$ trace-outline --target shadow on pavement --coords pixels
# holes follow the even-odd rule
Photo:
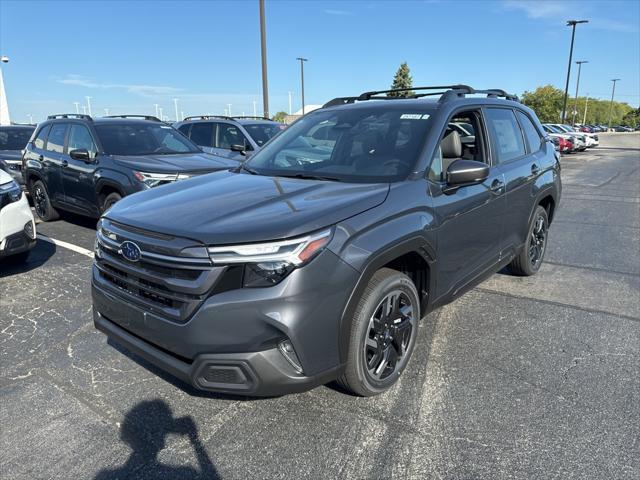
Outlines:
[[[75,214],[70,212],[60,212],[61,218],[63,220],[74,225],[93,230],[95,230],[97,225],[98,219]]]
[[[18,261],[16,258],[10,257],[0,260],[0,278],[6,277],[11,275],[28,272],[41,266],[49,260],[56,252],[56,245],[42,240],[37,240],[36,246],[31,251],[26,261]]]
[[[174,418],[172,410],[162,399],[140,402],[126,414],[120,429],[120,437],[133,451],[122,466],[114,469],[104,469],[96,475],[95,480],[111,480],[132,478],[133,476],[146,478],[195,480],[200,479],[214,480],[220,478],[199,437],[196,425],[191,416]],[[193,449],[199,467],[167,465],[158,460],[158,454],[166,447],[166,439],[169,434],[181,435],[188,438]]]

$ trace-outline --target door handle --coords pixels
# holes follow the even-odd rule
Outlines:
[[[498,179],[496,179],[491,183],[490,190],[493,192],[497,194],[501,193],[504,186],[504,183]]]
[[[63,167],[67,167],[68,165],[68,161],[66,160],[62,160],[61,165]]]
[[[531,171],[532,175],[538,175],[540,172],[540,168],[535,164],[534,163],[531,167]]]

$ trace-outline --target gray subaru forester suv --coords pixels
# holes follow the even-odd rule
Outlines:
[[[544,259],[548,230],[561,195],[559,158],[534,113],[502,90],[476,90],[464,85],[414,88],[410,98],[387,97],[389,91],[367,92],[357,97],[337,98],[293,124],[237,168],[167,185],[124,198],[104,214],[98,226],[92,282],[94,325],[126,349],[201,390],[261,396],[301,391],[335,380],[348,391],[365,396],[379,394],[392,386],[406,367],[414,348],[420,319],[431,310],[449,302],[508,264],[515,275],[535,275]],[[320,128],[328,130],[321,140],[312,134]]]

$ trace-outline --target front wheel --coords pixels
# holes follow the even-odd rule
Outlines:
[[[52,205],[46,187],[42,181],[38,180],[33,185],[31,191],[33,197],[34,207],[37,214],[40,219],[45,222],[56,220],[59,218],[59,213]]]
[[[543,261],[546,250],[547,237],[548,233],[548,216],[546,210],[541,206],[537,206],[529,229],[527,240],[525,246],[517,257],[510,263],[510,268],[513,273],[523,276],[530,276],[535,274],[539,269]]]
[[[395,270],[384,268],[374,274],[357,306],[352,322],[352,328],[350,333],[347,363],[345,371],[338,381],[340,385],[354,394],[362,396],[373,396],[388,390],[397,380],[406,366],[415,346],[420,316],[420,307],[418,294],[415,286],[409,277]]]
[[[113,192],[108,195],[105,198],[102,205],[102,213],[104,213],[108,210],[120,200],[121,200],[122,196],[118,193],[117,192]]]

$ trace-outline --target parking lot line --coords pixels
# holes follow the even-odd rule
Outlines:
[[[95,256],[92,251],[70,243],[48,237],[41,234],[37,234],[37,238],[42,240],[70,250],[92,258]]]

